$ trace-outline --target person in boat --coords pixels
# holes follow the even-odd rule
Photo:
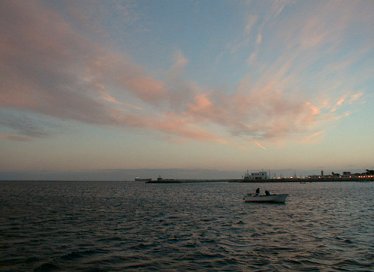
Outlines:
[[[267,190],[265,190],[265,194],[266,196],[270,196],[270,192]]]
[[[256,195],[257,197],[260,193],[260,188],[257,188],[256,191]]]

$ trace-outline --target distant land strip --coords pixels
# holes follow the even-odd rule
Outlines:
[[[366,179],[360,178],[280,178],[276,179],[263,179],[255,180],[233,179],[165,179],[149,180],[145,183],[153,183],[157,184],[170,183],[193,183],[216,182],[227,182],[248,183],[266,183],[273,182],[271,183],[293,182],[305,183],[318,182],[367,182],[374,181],[374,178],[364,178]]]

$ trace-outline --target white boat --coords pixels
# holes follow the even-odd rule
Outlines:
[[[285,203],[288,194],[280,194],[262,195],[252,194],[248,194],[244,196],[243,200],[246,202],[267,203]]]

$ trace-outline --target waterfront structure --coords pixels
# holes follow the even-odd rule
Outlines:
[[[253,172],[249,174],[249,172],[247,171],[244,177],[244,181],[262,180],[267,180],[269,179],[268,174],[266,171]]]

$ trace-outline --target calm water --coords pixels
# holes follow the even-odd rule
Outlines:
[[[235,183],[167,184],[149,184],[130,182],[0,182],[0,271],[93,271],[156,270],[179,271],[197,270],[256,271],[374,271],[374,183],[239,184]],[[290,194],[286,204],[254,204],[241,202],[244,194],[258,187],[274,192]]]

